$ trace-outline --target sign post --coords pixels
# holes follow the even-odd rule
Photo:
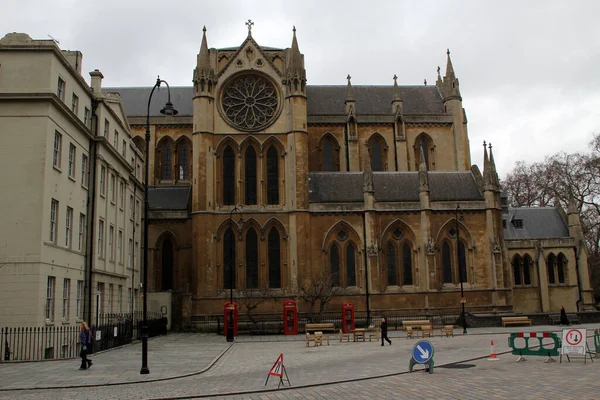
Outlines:
[[[562,334],[562,343],[560,361],[562,363],[562,356],[564,353],[570,363],[570,355],[584,355],[584,365],[587,360],[588,353],[592,362],[593,360],[590,350],[587,344],[586,329],[563,329]]]
[[[270,376],[275,376],[279,377],[279,381],[278,388],[279,389],[281,385],[285,385],[283,377],[283,373],[286,376],[285,381],[287,381],[288,385],[291,386],[285,367],[283,363],[283,354],[281,353],[273,365],[268,374],[267,378],[265,382],[265,387],[267,384]]]
[[[434,350],[433,346],[430,342],[425,340],[421,340],[415,344],[412,351],[412,355],[411,359],[409,363],[409,371],[412,372],[414,365],[419,364],[425,364],[425,370],[432,374],[434,369],[434,359],[433,361]]]

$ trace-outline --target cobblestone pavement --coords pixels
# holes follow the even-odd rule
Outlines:
[[[296,398],[333,399],[347,399],[434,398],[438,399],[523,398],[596,398],[600,387],[600,362],[583,364],[583,360],[546,364],[543,357],[529,357],[527,362],[516,364],[516,356],[501,353],[509,351],[507,343],[508,333],[516,331],[547,331],[558,327],[470,329],[468,334],[449,338],[434,337],[430,340],[435,347],[435,374],[417,372],[407,374],[411,350],[417,340],[404,338],[402,332],[391,332],[392,345],[383,347],[376,342],[344,343],[332,339],[330,346],[306,348],[301,336],[287,337],[241,337],[229,348],[223,337],[214,335],[179,334],[151,340],[149,344],[150,375],[140,376],[141,345],[134,345],[94,356],[94,366],[88,371],[77,371],[77,360],[38,363],[0,364],[0,399],[38,399],[49,398],[74,399],[83,397],[98,399],[131,399],[185,397],[202,395],[236,399],[292,399]],[[277,387],[277,380],[271,376],[268,386],[264,386],[267,373],[280,353],[284,353],[284,363],[293,388],[275,392],[247,393]],[[6,389],[45,386],[129,382],[136,380],[175,377],[200,371],[209,365],[213,365],[201,374],[155,382],[132,383],[124,385],[78,388],[11,391]],[[438,368],[443,364],[470,360],[478,357],[486,358],[469,362],[475,367],[464,369]],[[490,340],[494,340],[500,361],[486,361],[490,351]],[[324,384],[317,387],[294,388],[294,386]],[[361,378],[366,380],[342,383],[338,381]],[[397,374],[375,379],[367,378],[387,374]],[[586,327],[600,327],[597,323]]]

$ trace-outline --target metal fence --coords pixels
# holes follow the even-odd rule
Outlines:
[[[460,311],[446,313],[402,314],[388,312],[372,312],[368,321],[367,312],[355,312],[355,327],[379,326],[381,317],[387,317],[388,329],[393,330],[401,329],[403,320],[430,320],[434,326],[455,325],[461,325]],[[283,315],[265,314],[259,314],[248,316],[240,314],[238,320],[238,333],[254,335],[271,334],[283,334]],[[192,317],[191,322],[192,329],[196,331],[223,334],[223,315],[205,315]],[[337,330],[342,328],[341,313],[316,315],[307,313],[298,313],[298,324],[299,332],[304,332],[306,324],[315,322],[326,323],[333,323]]]
[[[32,361],[78,358],[81,347],[79,340],[80,325],[74,326],[17,327],[0,327],[0,362],[9,361]],[[109,314],[103,315],[100,326],[91,326],[92,339],[91,353],[106,350],[129,343],[140,338],[143,320],[141,312],[132,314]],[[148,312],[148,334],[150,338],[164,333],[164,323],[161,319],[161,314]]]

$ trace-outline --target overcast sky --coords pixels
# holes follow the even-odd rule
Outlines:
[[[473,163],[482,164],[482,140],[492,142],[500,176],[506,175],[518,160],[537,161],[558,151],[585,151],[593,133],[600,133],[600,1],[463,1],[459,0],[417,1],[318,1],[306,0],[296,1],[102,0],[4,0],[0,19],[1,35],[14,31],[27,33],[34,38],[56,38],[62,49],[79,50],[84,54],[84,77],[89,81],[88,71],[99,68],[105,76],[104,86],[152,86],[158,74],[173,86],[190,86],[203,28],[206,24],[209,48],[241,45],[247,34],[245,20],[254,20],[253,37],[261,45],[284,48],[291,46],[292,26],[296,26],[300,50],[305,56],[308,84],[346,84],[346,76],[350,73],[354,85],[391,84],[394,73],[402,85],[435,84],[437,65],[446,70],[446,48],[450,48],[467,115]]]

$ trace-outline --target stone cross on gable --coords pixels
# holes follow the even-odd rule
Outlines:
[[[250,20],[252,19],[249,19],[245,24],[248,28],[248,33],[250,37],[251,35],[251,31],[252,27],[254,24],[255,23]]]

